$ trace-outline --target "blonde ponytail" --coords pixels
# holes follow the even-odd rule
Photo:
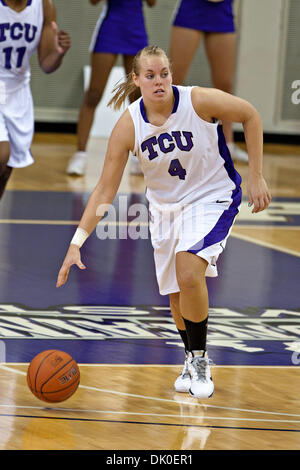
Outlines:
[[[111,106],[112,105],[115,110],[119,110],[124,102],[126,101],[126,98],[136,91],[137,88],[132,78],[132,72],[127,75],[127,76],[125,81],[120,83],[120,81],[116,84],[112,91],[113,95],[113,96],[110,100],[107,106]]]

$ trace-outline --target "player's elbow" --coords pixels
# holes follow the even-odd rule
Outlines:
[[[259,112],[258,111],[252,104],[247,102],[247,104],[244,109],[244,115],[242,120],[242,124],[244,125],[251,122],[255,122],[254,121],[260,124],[262,123],[262,119]]]
[[[51,74],[54,70],[53,71],[50,67],[44,66],[41,64],[40,63],[40,67],[42,71],[46,74]]]
[[[55,62],[55,63],[52,61],[46,59],[42,60],[39,61],[39,64],[42,71],[46,74],[50,74],[54,72],[59,68],[60,64],[60,62]]]

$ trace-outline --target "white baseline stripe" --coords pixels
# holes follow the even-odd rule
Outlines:
[[[279,412],[246,409],[213,405],[197,403],[199,402],[195,401],[196,402],[188,401],[177,401],[170,399],[134,394],[112,390],[104,389],[101,388],[83,385],[82,384],[78,386],[83,389],[122,396],[157,401],[165,403],[180,404],[208,408],[227,410],[232,412],[233,411],[252,413],[273,415],[284,416],[296,417],[300,418],[300,414],[295,414]],[[1,369],[10,371],[19,374],[23,375],[27,375],[26,372],[17,370],[4,365],[0,365]]]
[[[182,368],[182,364],[176,364],[172,365],[164,364],[125,364],[120,363],[116,364],[106,363],[77,363],[81,367],[122,367],[120,368],[129,367],[144,367],[173,368]],[[217,365],[213,364],[211,368],[243,368],[266,369],[268,368],[273,369],[299,369],[300,371],[300,366],[284,366],[262,365]],[[10,369],[6,364],[13,366],[28,366],[30,363],[20,362],[11,362],[9,363],[0,363],[0,368],[6,368],[10,370],[16,370],[14,369]],[[25,372],[19,371],[20,374],[25,374]]]
[[[182,364],[177,364],[172,365],[164,364],[124,364],[120,363],[116,364],[106,363],[77,363],[81,367],[120,367],[122,368],[127,367],[131,368],[138,367],[144,367],[173,368],[182,368]],[[266,369],[299,369],[300,371],[300,366],[284,366],[262,365],[217,365],[213,364],[211,368],[243,368]],[[13,366],[29,366],[29,363],[21,362],[11,362],[9,363],[0,363],[0,368],[16,371],[15,369],[10,369],[6,364]],[[17,371],[21,374],[26,374],[22,371]]]
[[[284,423],[300,423],[300,420],[284,420],[272,419],[250,418],[245,418],[227,417],[194,415],[172,414],[153,413],[133,412],[105,410],[86,409],[58,408],[52,408],[51,406],[51,411],[56,411],[61,412],[65,411],[69,412],[88,413],[93,413],[113,415],[119,414],[124,415],[159,417],[178,418],[206,420],[248,421],[261,422]],[[1,404],[0,408],[28,409],[35,410],[41,410],[47,411],[50,409],[46,407],[29,406],[6,404]],[[182,423],[183,426],[188,423]],[[41,416],[35,416],[38,418]]]
[[[81,389],[82,388],[89,390],[99,391],[105,393],[114,394],[122,396],[125,396],[150,400],[165,402],[176,404],[180,404],[192,406],[198,406],[206,408],[210,408],[226,410],[233,411],[253,413],[262,414],[279,415],[295,417],[299,417],[300,419],[300,414],[294,414],[277,412],[246,409],[229,407],[219,406],[215,405],[203,404],[196,402],[184,401],[180,401],[169,399],[147,396],[116,391],[81,385]]]

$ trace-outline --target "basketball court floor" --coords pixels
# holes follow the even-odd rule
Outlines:
[[[106,139],[94,138],[90,140],[88,169],[85,178],[73,178],[64,174],[68,159],[75,149],[75,135],[37,134],[31,149],[37,162],[30,167],[14,172],[0,206],[0,447],[4,450],[239,450],[300,450],[300,287],[299,239],[300,231],[300,147],[265,144],[265,175],[274,199],[266,211],[253,215],[245,197],[226,249],[218,263],[219,278],[208,279],[210,306],[208,346],[215,388],[213,398],[199,401],[186,394],[174,393],[173,384],[183,365],[184,352],[169,311],[168,298],[159,295],[155,277],[153,257],[146,219],[142,220],[128,208],[146,206],[143,177],[129,175],[127,166],[114,206],[116,217],[93,233],[82,249],[82,258],[87,267],[85,272],[73,267],[67,284],[59,289],[55,287],[57,274],[88,198],[100,175],[106,146]],[[68,400],[54,406],[38,400],[30,392],[26,383],[26,373],[29,362],[37,353],[48,349],[58,349],[70,353],[80,366],[81,380],[77,392]],[[239,163],[236,167],[243,179],[243,190],[246,195],[247,165]],[[135,241],[129,234],[129,229],[137,235]],[[110,237],[103,239],[106,230]]]

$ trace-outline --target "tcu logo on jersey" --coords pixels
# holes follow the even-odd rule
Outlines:
[[[187,152],[191,150],[194,144],[192,140],[193,136],[192,132],[184,131],[173,131],[170,133],[161,133],[158,137],[154,136],[142,142],[141,147],[142,152],[149,151],[148,156],[149,160],[156,158],[158,154],[155,148],[158,146],[162,153],[167,153],[172,152],[176,147],[180,150]]]
[[[14,67],[18,69],[22,67],[28,45],[25,43],[31,43],[35,40],[38,29],[37,26],[27,23],[22,24],[18,22],[13,23],[0,23],[0,66],[3,63],[4,68],[8,70],[12,69]],[[3,47],[1,52],[1,46]]]
[[[22,24],[17,22],[11,24],[9,23],[0,23],[0,43],[6,41],[7,39],[16,40],[16,41],[24,38],[26,42],[31,43],[35,38],[37,31],[37,26],[26,23]]]
[[[176,147],[182,151],[188,152],[194,147],[193,140],[193,134],[188,131],[172,131],[171,134],[166,132],[159,135],[158,138],[154,136],[142,142],[141,147],[142,152],[148,150],[148,156],[149,160],[152,160],[159,156],[156,150],[157,146],[159,147],[160,151],[166,154],[173,151]],[[185,180],[186,176],[186,170],[182,166],[178,158],[176,158],[171,160],[169,167],[168,172],[171,176],[177,176],[181,180]]]

